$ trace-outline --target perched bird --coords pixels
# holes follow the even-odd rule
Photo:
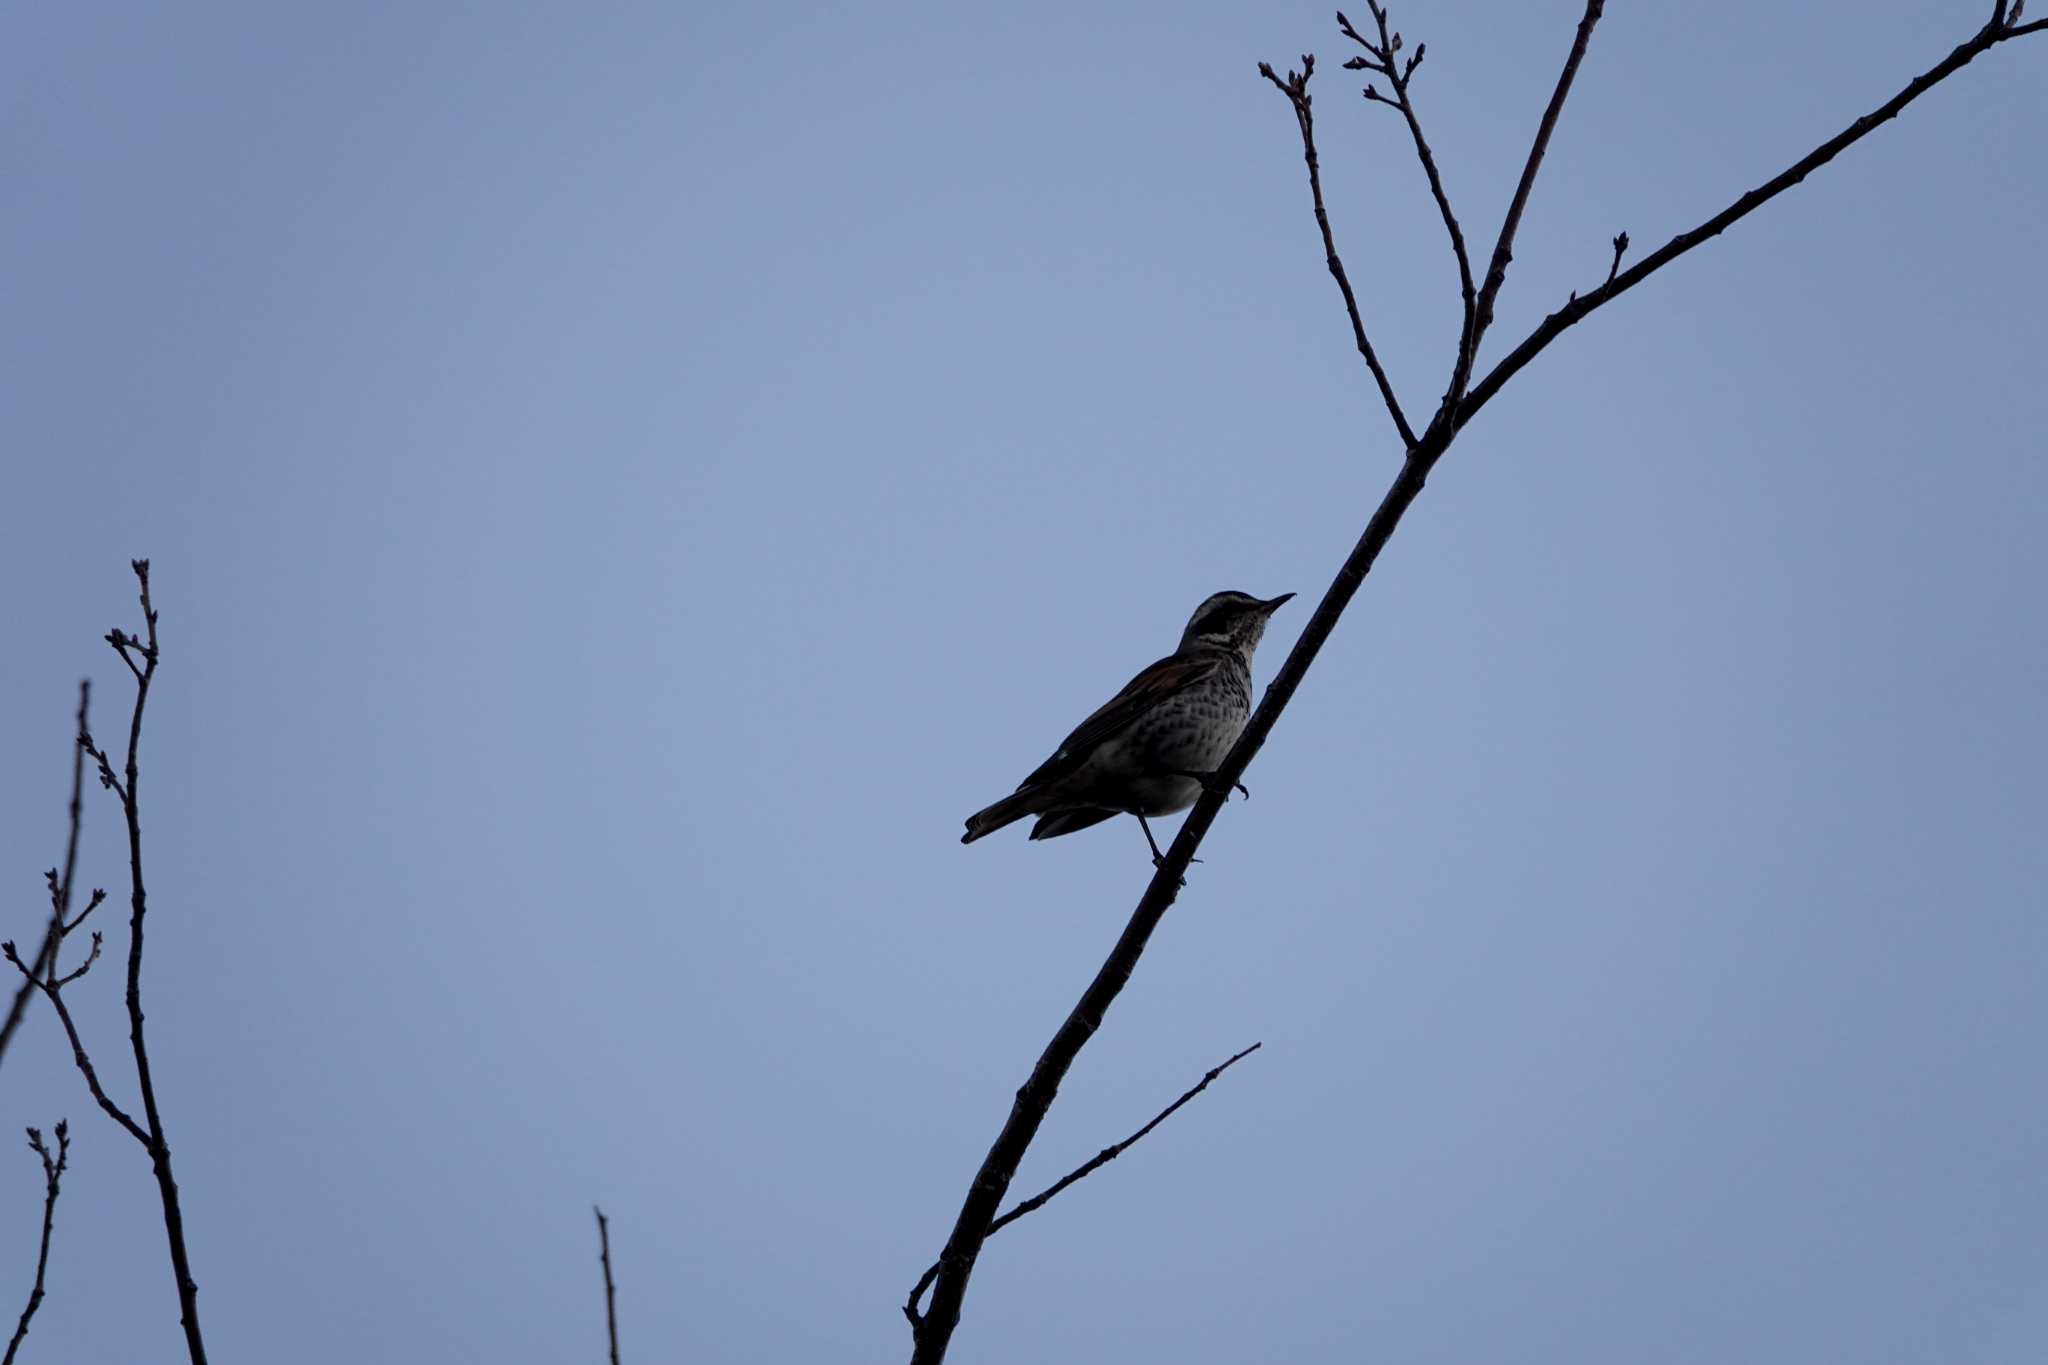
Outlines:
[[[1109,701],[1080,724],[1014,792],[966,819],[965,844],[1026,817],[1038,816],[1030,836],[1034,841],[1071,833],[1128,812],[1138,818],[1157,865],[1163,859],[1146,817],[1175,813],[1193,805],[1239,737],[1251,713],[1251,660],[1272,612],[1294,595],[1289,593],[1264,601],[1234,590],[1212,594],[1193,612],[1175,652],[1146,668]]]

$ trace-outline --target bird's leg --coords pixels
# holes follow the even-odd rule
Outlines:
[[[1150,847],[1155,868],[1164,862],[1164,858],[1149,828],[1149,824],[1141,813],[1134,813],[1139,822]]]
[[[1140,822],[1142,829],[1150,847],[1155,869],[1164,865],[1165,858],[1158,848],[1156,841],[1149,828],[1149,824],[1143,814],[1132,812]],[[1181,878],[1181,885],[1186,886],[1185,878]],[[1201,859],[1191,859],[1190,862],[1199,862]]]
[[[1231,787],[1249,800],[1249,790],[1239,781],[1226,786],[1218,782],[1219,773],[1207,772],[1178,771],[1173,774],[1194,780],[1200,783],[1205,792],[1223,795],[1227,801]]]

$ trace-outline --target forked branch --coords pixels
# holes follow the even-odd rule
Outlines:
[[[1255,1042],[1211,1069],[1193,1086],[1130,1136],[1106,1148],[1038,1194],[1021,1202],[990,1223],[985,1235],[990,1236],[1003,1227],[1041,1207],[1069,1187],[1117,1157],[1156,1128],[1169,1117],[1201,1093],[1228,1068],[1262,1047],[1262,1043]],[[924,1320],[917,1305],[940,1272],[943,1262],[934,1262],[918,1280],[902,1309],[915,1331]]]
[[[1680,233],[1628,269],[1610,273],[1607,281],[1583,294],[1577,294],[1548,316],[1483,378],[1458,405],[1454,424],[1462,428],[1507,382],[1563,332],[1682,255],[1714,237],[1792,187],[1897,115],[1922,95],[1996,45],[2047,28],[2048,21],[2017,22],[2024,6],[1999,4],[1990,22],[1873,111],[1859,118],[1763,184],[1751,190],[1696,227]],[[1625,242],[1617,243],[1616,265]]]
[[[1495,304],[1512,261],[1514,240],[1559,117],[1590,42],[1591,35],[1604,10],[1604,0],[1587,0],[1566,60],[1544,112],[1495,245],[1477,303],[1477,317],[1467,343],[1460,348],[1450,388],[1450,404],[1454,407],[1463,397],[1477,361],[1477,350],[1493,320]]]
[[[1402,115],[1448,236],[1459,275],[1462,314],[1460,354],[1471,346],[1475,330],[1477,302],[1473,273],[1461,224],[1452,208],[1432,150],[1424,134],[1411,95],[1412,77],[1424,59],[1427,44],[1419,43],[1405,62],[1398,59],[1405,42],[1400,32],[1391,30],[1388,9],[1376,0],[1366,0],[1377,31],[1376,40],[1360,33],[1340,10],[1336,16],[1341,32],[1365,50],[1366,56],[1347,59],[1344,69],[1373,71],[1383,77],[1394,94],[1387,96],[1370,83],[1363,89],[1366,99],[1390,105]]]
[[[1552,339],[1583,316],[1788,188],[1988,48],[2045,26],[2020,23],[2021,5],[1998,0],[1991,23],[1885,105],[1695,230],[1680,235],[1626,271],[1619,268],[1626,241],[1618,236],[1607,282],[1552,314],[1477,385],[1465,391],[1512,256],[1513,242],[1561,110],[1601,12],[1601,0],[1588,0],[1569,55],[1537,131],[1477,298],[1473,324],[1464,330],[1447,398],[1420,436],[1411,431],[1366,335],[1353,290],[1339,260],[1323,201],[1308,90],[1312,59],[1283,79],[1262,63],[1260,73],[1288,97],[1302,138],[1315,211],[1332,277],[1336,279],[1358,343],[1405,444],[1402,465],[1233,747],[1187,817],[1114,947],[1017,1092],[1007,1119],[971,1182],[933,1278],[931,1306],[920,1316],[908,1305],[914,1333],[913,1365],[934,1365],[944,1359],[975,1264],[1021,1158],[1035,1136],[1068,1070],[1132,975],[1154,930],[1176,898],[1182,877],[1223,805],[1225,795],[1253,760],[1396,528],[1467,420]],[[1367,48],[1391,82],[1396,48],[1390,33]],[[1404,85],[1421,52],[1399,68]],[[1400,108],[1397,94],[1379,99]]]
[[[58,967],[65,936],[79,927],[104,898],[99,890],[78,916],[67,919],[74,859],[68,852],[65,873],[48,875],[52,893],[52,941],[30,961],[24,961],[10,941],[0,951],[26,977],[25,988],[39,990],[52,1004],[73,1050],[74,1060],[98,1106],[147,1151],[158,1190],[181,1311],[181,1321],[191,1365],[206,1363],[179,1196],[146,1043],[141,987],[147,895],[144,877],[140,815],[140,747],[145,710],[160,658],[158,615],[152,604],[148,560],[133,560],[130,565],[137,579],[145,632],[139,637],[115,628],[105,637],[137,682],[123,765],[117,775],[112,757],[95,742],[87,721],[85,692],[81,693],[77,741],[80,758],[91,757],[103,786],[114,792],[121,805],[126,832],[131,890],[126,995],[131,1048],[142,1105],[140,1121],[113,1100],[104,1087],[64,997],[64,990],[84,976],[99,956],[103,937],[94,931],[90,955],[73,971],[61,974]],[[71,848],[75,853],[81,771],[75,764]]]

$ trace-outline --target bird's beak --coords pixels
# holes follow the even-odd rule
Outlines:
[[[1288,592],[1266,601],[1262,605],[1264,611],[1269,615],[1296,595],[1292,592]]]

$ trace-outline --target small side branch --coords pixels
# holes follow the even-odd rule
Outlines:
[[[198,1288],[190,1267],[182,1219],[182,1210],[145,1038],[141,985],[147,905],[140,822],[139,752],[146,705],[161,656],[158,634],[158,614],[152,603],[149,560],[132,560],[146,632],[140,639],[115,628],[105,638],[136,676],[137,688],[130,721],[122,782],[113,784],[122,804],[127,834],[130,876],[130,931],[126,996],[131,1046],[147,1129],[152,1171],[157,1182],[181,1312],[181,1325],[192,1365],[205,1365],[206,1357],[196,1301]]]
[[[1613,255],[1606,283],[1611,285],[1619,269],[1620,263],[1630,243],[1629,235],[1625,231],[1618,234],[1612,239]]]
[[[1284,79],[1267,63],[1259,63],[1259,72],[1288,99],[1298,123],[1312,194],[1313,207],[1326,255],[1326,264],[1343,296],[1357,349],[1369,368],[1405,448],[1413,447],[1417,438],[1401,407],[1390,382],[1364,327],[1356,296],[1336,247],[1320,181],[1319,159],[1314,139],[1312,99],[1307,86],[1314,70],[1314,57],[1305,53],[1301,72],[1289,71]]]
[[[600,1236],[601,1258],[605,1296],[610,1365],[619,1365],[619,1352],[615,1308],[615,1289],[609,1249],[608,1220],[599,1207],[592,1206]]]
[[[1604,0],[1587,0],[1572,46],[1543,115],[1494,248],[1478,300],[1476,322],[1457,360],[1450,392],[1453,405],[1463,398],[1476,362],[1477,349],[1493,319],[1496,300],[1505,280],[1517,231],[1559,117],[1589,45],[1592,33],[1604,11]]]
[[[1067,1188],[1117,1157],[1156,1128],[1166,1119],[1201,1093],[1224,1071],[1263,1046],[1261,1042],[1255,1042],[1210,1070],[1194,1085],[1131,1136],[1105,1149],[1037,1195],[1023,1201],[990,1223],[990,1234],[1042,1206]]]
[[[46,1180],[46,1190],[38,1258],[32,1290],[0,1364],[13,1365],[18,1351],[45,1296],[46,1271],[54,1224],[54,1208],[60,1192],[61,1178],[68,1163],[68,1121],[59,1121],[53,1130],[59,1146],[54,1156],[45,1144],[40,1129],[27,1127],[28,1144],[40,1158]]]
[[[63,988],[81,977],[97,958],[101,947],[100,935],[94,933],[93,948],[85,963],[73,972],[58,977],[56,956],[51,956],[40,977],[21,958],[13,941],[0,943],[0,954],[21,972],[30,987],[41,991],[49,1000],[73,1050],[74,1060],[95,1101],[106,1114],[147,1149],[149,1134],[106,1093],[62,994]]]
[[[1263,1046],[1256,1042],[1209,1070],[1199,1081],[1129,1137],[1108,1147],[1037,1195],[1022,1201],[989,1224],[985,1237],[1041,1207],[1067,1188],[1119,1156],[1202,1092],[1227,1069]],[[918,1280],[902,1309],[915,1330],[924,1321],[917,1305],[940,1272],[942,1262],[934,1262]]]
[[[1373,71],[1383,77],[1394,94],[1386,96],[1369,83],[1363,92],[1368,100],[1389,104],[1402,115],[1452,247],[1460,281],[1462,315],[1460,354],[1471,344],[1476,319],[1477,303],[1473,273],[1461,224],[1452,209],[1432,150],[1424,134],[1411,95],[1412,76],[1425,58],[1426,44],[1418,43],[1412,55],[1401,62],[1402,35],[1390,28],[1389,10],[1375,0],[1366,0],[1377,30],[1377,41],[1360,33],[1340,10],[1336,15],[1342,33],[1365,50],[1367,56],[1348,59],[1344,69]]]

